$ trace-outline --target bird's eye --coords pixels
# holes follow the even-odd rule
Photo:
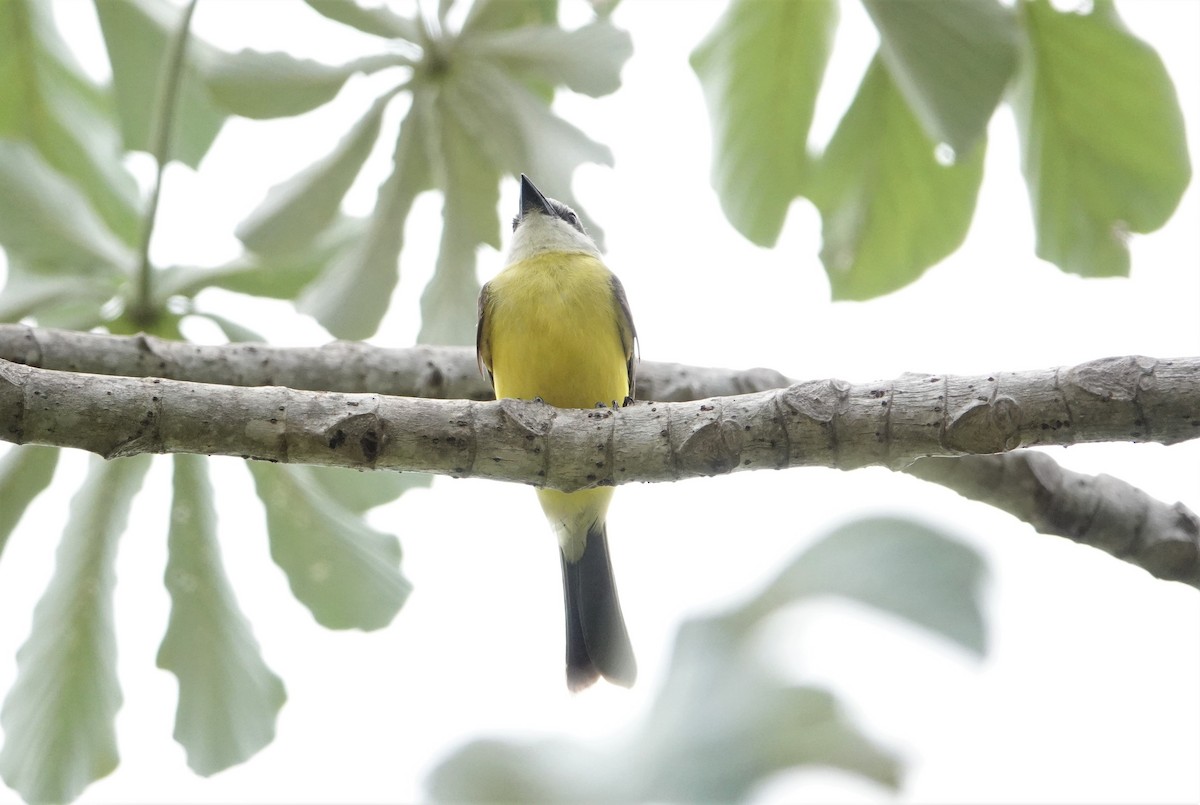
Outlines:
[[[514,232],[520,223],[521,217],[515,215],[512,221],[512,226]]]
[[[567,222],[571,224],[575,229],[580,229],[580,223],[579,219],[577,215],[574,211],[568,211],[566,218]]]

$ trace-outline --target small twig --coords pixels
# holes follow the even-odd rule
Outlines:
[[[181,81],[191,22],[198,0],[191,0],[183,10],[178,28],[165,55],[165,62],[158,86],[154,137],[152,141],[153,155],[157,163],[155,179],[149,200],[142,240],[140,245],[137,284],[137,294],[131,316],[134,322],[142,327],[151,326],[157,314],[152,305],[152,275],[154,270],[149,257],[150,244],[154,229],[165,167],[169,160],[170,143],[175,116],[174,112],[178,90]]]

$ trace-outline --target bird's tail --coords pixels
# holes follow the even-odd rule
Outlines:
[[[617,596],[608,549],[605,525],[601,520],[589,528],[583,552],[577,561],[570,561],[561,552],[566,623],[566,670],[568,687],[574,692],[581,691],[602,676],[612,683],[626,687],[632,686],[636,679],[637,667]]]

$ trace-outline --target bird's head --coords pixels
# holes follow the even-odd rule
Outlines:
[[[599,250],[584,228],[576,212],[561,202],[543,195],[527,176],[522,173],[520,206],[518,214],[513,220],[514,235],[509,254],[509,262],[513,263],[549,252],[585,253],[600,257]]]

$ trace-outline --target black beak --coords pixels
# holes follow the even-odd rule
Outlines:
[[[525,174],[521,174],[521,189],[520,208],[518,219],[522,219],[531,212],[538,212],[553,217],[556,213],[545,197]]]

